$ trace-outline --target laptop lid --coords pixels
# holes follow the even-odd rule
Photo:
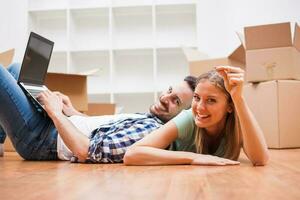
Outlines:
[[[55,43],[33,32],[31,32],[29,38],[24,56],[18,81],[19,82],[27,83],[37,85],[43,85],[44,81],[47,71],[51,56],[54,44]]]

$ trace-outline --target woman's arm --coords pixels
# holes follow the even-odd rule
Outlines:
[[[216,68],[216,69],[224,79],[225,86],[227,90],[230,94],[232,98],[238,117],[240,121],[243,143],[243,148],[246,154],[253,164],[254,165],[265,165],[269,158],[269,154],[262,130],[260,128],[255,118],[249,108],[242,95],[243,84],[244,80],[244,72],[241,68],[226,66],[221,66]]]
[[[256,120],[249,108],[243,97],[241,97],[241,98],[233,100],[240,123],[241,127],[243,142],[243,148],[247,156],[255,166],[260,165],[266,165],[269,159],[269,154],[266,142],[263,133]]]
[[[227,159],[221,158],[214,156],[192,153],[193,152],[174,151],[164,150],[178,137],[178,131],[176,126],[174,122],[170,121],[163,126],[150,134],[130,147],[126,152],[124,158],[124,165],[171,165],[180,164],[215,165],[240,164],[239,162],[233,161]]]
[[[47,113],[54,123],[55,127],[56,127],[62,139],[66,145],[79,160],[80,161],[85,161],[87,157],[89,145],[89,138],[79,131],[67,118],[62,112],[63,108],[63,101],[61,97],[54,93],[49,91],[45,91],[38,95],[38,100],[42,102]]]

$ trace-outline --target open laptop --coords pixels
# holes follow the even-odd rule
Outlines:
[[[18,84],[22,89],[26,95],[33,103],[39,112],[43,112],[45,113],[43,108],[36,98],[39,93],[48,89],[44,84],[45,76],[46,78],[47,71],[51,56],[54,44],[55,43],[33,32],[31,32],[29,38],[23,60],[19,77]]]

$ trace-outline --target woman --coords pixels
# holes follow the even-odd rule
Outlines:
[[[179,115],[159,129],[155,131],[129,148],[125,154],[124,161],[125,165],[157,165],[180,164],[215,165],[227,165],[240,164],[236,160],[238,159],[241,147],[254,165],[264,165],[268,162],[269,155],[266,143],[262,132],[247,105],[242,95],[243,84],[244,80],[244,71],[238,67],[220,66],[214,70],[204,74],[198,78],[192,104],[192,109],[188,111],[183,111]]]

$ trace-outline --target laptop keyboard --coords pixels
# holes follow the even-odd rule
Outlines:
[[[39,93],[45,90],[28,89],[27,89],[30,94],[35,98],[36,98]]]

